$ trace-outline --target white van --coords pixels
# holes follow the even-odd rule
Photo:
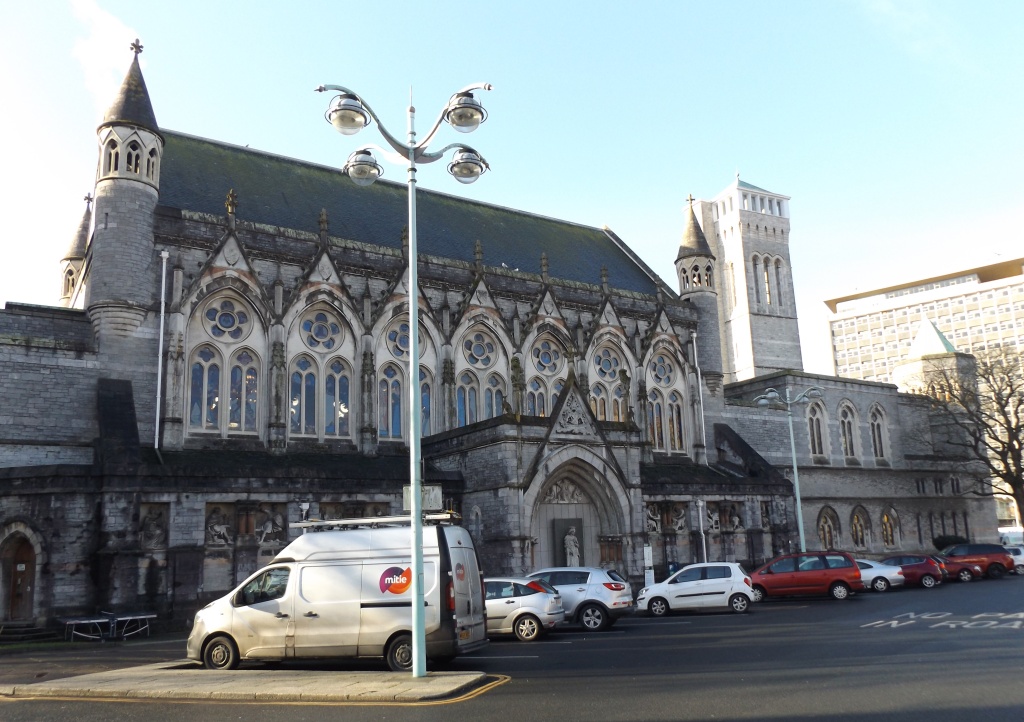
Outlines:
[[[384,657],[393,671],[408,671],[412,664],[411,613],[411,561],[409,516],[300,523],[307,531],[282,550],[269,565],[252,575],[233,591],[197,612],[187,644],[187,656],[210,669],[235,669],[242,659],[273,661],[296,658]],[[471,536],[463,527],[430,522],[423,527],[423,567],[424,619],[427,659],[444,662],[487,645],[482,575]],[[451,520],[457,515],[430,515],[427,522]]]

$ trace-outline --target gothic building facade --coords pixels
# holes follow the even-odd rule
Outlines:
[[[0,618],[42,620],[66,613],[143,607],[180,619],[264,564],[297,533],[296,521],[401,514],[407,482],[409,414],[421,419],[425,481],[473,534],[486,573],[505,574],[565,563],[562,535],[575,526],[581,564],[616,567],[640,582],[649,546],[656,573],[704,557],[753,563],[794,546],[797,528],[786,413],[753,403],[768,388],[820,386],[824,396],[795,414],[798,457],[809,546],[854,548],[864,553],[927,547],[937,525],[981,539],[994,535],[995,518],[986,502],[939,489],[960,467],[925,437],[904,438],[905,424],[928,427],[927,405],[886,385],[802,373],[789,253],[788,198],[737,181],[712,201],[689,202],[676,255],[678,291],[662,281],[614,232],[420,190],[418,285],[409,289],[405,187],[381,181],[364,189],[333,169],[159,128],[137,58],[98,130],[98,175],[81,224],[60,266],[59,307],[8,304],[0,316],[3,409],[0,422]],[[410,359],[409,293],[419,296],[419,355]],[[412,385],[421,408],[408,408]]]

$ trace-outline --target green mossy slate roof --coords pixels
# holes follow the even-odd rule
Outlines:
[[[230,188],[238,195],[237,218],[241,220],[315,233],[319,231],[319,210],[327,209],[331,236],[400,250],[408,213],[407,186],[381,180],[369,187],[358,187],[339,170],[169,131],[162,131],[166,142],[160,176],[160,204],[167,207],[224,216],[224,200]],[[611,287],[654,295],[661,280],[601,229],[562,221],[421,189],[417,191],[418,253],[474,263],[475,241],[482,241],[484,264],[540,274],[542,253],[547,253],[550,277],[596,285],[601,283],[601,267],[607,267]]]

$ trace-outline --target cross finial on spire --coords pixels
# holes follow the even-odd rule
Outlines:
[[[90,193],[87,193],[83,199],[87,204],[87,209],[88,211],[91,207],[91,203],[93,202],[93,198]]]
[[[228,214],[232,216],[235,214],[237,206],[237,196],[232,187],[229,191],[226,198],[225,205]]]
[[[143,51],[143,47],[138,38],[136,38],[134,42],[130,45],[130,49],[135,53],[136,57]]]
[[[692,206],[695,200],[691,192],[689,195],[687,199],[689,203],[689,204],[692,208]]]

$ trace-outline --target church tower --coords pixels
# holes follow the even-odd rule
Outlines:
[[[803,370],[789,244],[790,226],[789,197],[762,189],[742,181],[737,174],[736,181],[710,201],[698,201],[698,213],[713,251],[719,260],[722,282],[718,299],[721,330],[721,354],[726,383],[743,380],[781,370]]]
[[[144,320],[148,309],[155,301],[159,261],[154,245],[153,216],[158,199],[159,175],[163,144],[138,59],[142,47],[137,40],[131,46],[135,56],[118,94],[97,130],[100,153],[95,190],[94,229],[82,281],[84,285],[84,302],[102,353],[111,342],[132,336]]]
[[[679,285],[680,299],[698,308],[700,313],[698,329],[694,338],[690,339],[695,362],[699,367],[705,387],[716,397],[721,386],[723,369],[720,348],[720,331],[717,290],[719,274],[716,268],[716,259],[696,218],[694,208],[694,200],[692,195],[688,198],[689,206],[684,212],[685,222],[681,242],[675,263]]]
[[[67,252],[61,262],[61,292],[59,305],[63,307],[74,307],[77,301],[81,301],[79,293],[91,226],[92,218],[92,196],[87,194],[84,199],[86,203],[86,209],[81,220]]]

